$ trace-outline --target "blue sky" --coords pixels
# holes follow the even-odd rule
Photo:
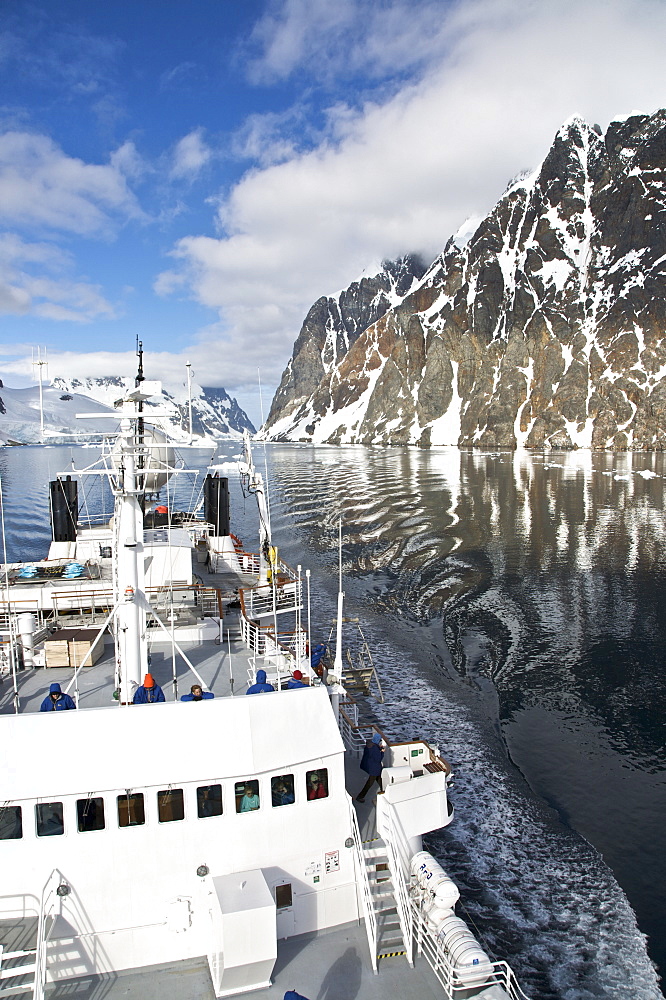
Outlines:
[[[539,165],[559,125],[574,113],[606,127],[611,118],[666,105],[666,4],[658,0],[275,0],[2,0],[0,18],[0,376],[11,386],[31,383],[33,347],[47,348],[50,377],[133,373],[135,338],[143,339],[148,374],[172,382],[184,381],[187,360],[199,384],[225,387],[259,422],[258,369],[267,409],[309,305],[375,269],[383,258],[417,250],[432,259],[467,218],[484,216],[516,173]]]

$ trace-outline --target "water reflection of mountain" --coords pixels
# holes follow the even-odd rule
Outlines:
[[[370,451],[362,457],[356,449],[336,449],[334,462],[308,461],[307,486],[289,482],[285,494],[302,527],[312,526],[312,545],[329,548],[337,536],[337,516],[343,514],[344,568],[347,573],[377,578],[379,600],[388,610],[407,609],[419,621],[442,615],[446,640],[456,669],[463,677],[485,672],[500,691],[503,718],[536,698],[561,708],[571,696],[585,701],[626,744],[628,726],[635,732],[635,750],[662,752],[663,745],[656,722],[665,700],[666,623],[658,612],[665,589],[666,524],[663,515],[663,479],[650,467],[660,456],[565,454],[549,460],[528,455],[479,456],[451,451],[436,453]]]
[[[666,595],[666,526],[664,522],[664,464],[661,455],[566,453],[556,455],[498,454],[344,448],[292,451],[292,473],[281,479],[280,488],[309,544],[332,553],[337,543],[337,519],[342,513],[344,568],[390,617],[408,614],[416,624],[442,620],[442,650],[460,678],[482,689],[490,678],[497,693],[499,719],[509,751],[538,794],[603,851],[627,891],[651,940],[653,956],[664,963],[665,909],[653,886],[666,872],[652,840],[660,841],[652,817],[665,814],[663,717],[666,706],[666,617],[660,614]]]

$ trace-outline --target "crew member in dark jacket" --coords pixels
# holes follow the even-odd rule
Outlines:
[[[382,738],[380,734],[376,732],[372,735],[372,740],[366,746],[360,764],[360,768],[368,774],[368,779],[357,797],[357,801],[364,802],[365,796],[370,789],[375,780],[381,790],[381,779],[384,751],[381,746]]]
[[[133,704],[140,704],[160,702],[165,702],[165,697],[163,691],[160,686],[156,684],[151,674],[147,673],[145,676],[143,685],[138,687],[134,695],[133,700]]]
[[[43,700],[40,707],[40,711],[44,712],[56,710],[61,710],[76,709],[76,705],[73,699],[67,694],[62,692],[59,683],[54,682],[50,686],[50,692]]]
[[[256,672],[256,682],[248,688],[246,694],[253,694],[265,692],[272,692],[276,689],[270,684],[266,682],[266,673],[262,668]]]

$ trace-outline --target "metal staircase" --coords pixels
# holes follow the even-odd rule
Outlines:
[[[377,923],[376,956],[378,960],[387,957],[405,956],[412,965],[410,950],[405,942],[397,905],[394,882],[387,847],[382,839],[378,838],[363,844],[363,850],[369,886]]]
[[[37,952],[36,948],[13,950],[6,950],[0,943],[0,997],[18,997],[28,992],[34,996],[37,960],[36,956]]]

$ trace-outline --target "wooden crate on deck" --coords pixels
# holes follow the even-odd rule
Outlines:
[[[53,637],[45,641],[44,646],[46,667],[78,667],[97,637],[97,629],[60,629]],[[91,657],[86,660],[85,666],[90,666],[97,662],[103,653],[104,643],[103,638],[97,645]]]

